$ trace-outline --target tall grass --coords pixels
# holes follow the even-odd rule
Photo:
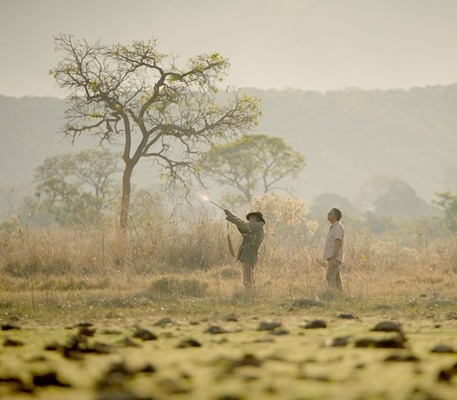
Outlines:
[[[186,217],[169,219],[165,217],[132,221],[129,233],[120,235],[113,220],[96,226],[72,226],[49,228],[24,228],[17,226],[12,232],[0,231],[0,311],[9,314],[43,310],[66,313],[76,310],[99,309],[121,310],[141,307],[179,311],[220,309],[222,304],[228,309],[244,304],[240,265],[228,251],[227,235],[236,249],[241,241],[240,233],[222,217],[205,209]],[[395,240],[383,241],[368,232],[346,224],[346,258],[342,269],[345,287],[344,304],[361,309],[407,309],[421,306],[424,311],[455,306],[457,281],[457,237],[427,239],[419,229],[408,245]],[[290,306],[300,299],[319,299],[326,286],[322,248],[329,222],[318,223],[307,218],[307,212],[300,200],[270,194],[253,200],[252,207],[263,212],[267,221],[265,238],[256,270],[257,293],[255,300],[257,307]]]

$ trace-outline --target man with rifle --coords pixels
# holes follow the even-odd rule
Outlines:
[[[229,210],[224,208],[224,212],[226,215],[226,220],[236,225],[243,238],[242,242],[238,251],[237,259],[242,263],[243,277],[243,282],[247,293],[252,293],[255,289],[255,274],[254,269],[258,259],[258,253],[260,245],[264,238],[264,229],[265,221],[262,214],[259,212],[251,212],[246,215],[247,223]]]

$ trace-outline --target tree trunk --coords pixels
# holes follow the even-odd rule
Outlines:
[[[126,164],[123,174],[122,196],[121,201],[120,220],[120,224],[121,230],[125,232],[127,227],[129,211],[131,190],[131,178],[133,170],[135,163],[129,162],[131,163]]]

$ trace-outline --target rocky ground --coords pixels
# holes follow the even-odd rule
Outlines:
[[[80,400],[195,399],[227,400],[256,399],[361,399],[452,400],[457,399],[457,319],[387,319],[378,317],[324,312],[307,316],[303,309],[281,315],[213,315],[206,317],[172,317],[166,316],[135,319],[124,317],[103,316],[86,321],[42,323],[9,315],[3,318],[0,335],[0,397],[7,399],[76,399]]]

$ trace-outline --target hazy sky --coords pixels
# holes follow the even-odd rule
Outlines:
[[[178,61],[184,65],[188,57],[218,51],[231,62],[230,75],[224,83],[242,87],[313,90],[324,91],[355,87],[363,89],[387,89],[457,83],[457,0],[129,0],[0,0],[0,94],[11,96],[64,96],[56,90],[48,71],[55,66],[60,57],[54,50],[53,36],[63,33],[73,34],[76,38],[109,43],[130,43],[134,40],[158,39],[158,51],[179,55]]]

